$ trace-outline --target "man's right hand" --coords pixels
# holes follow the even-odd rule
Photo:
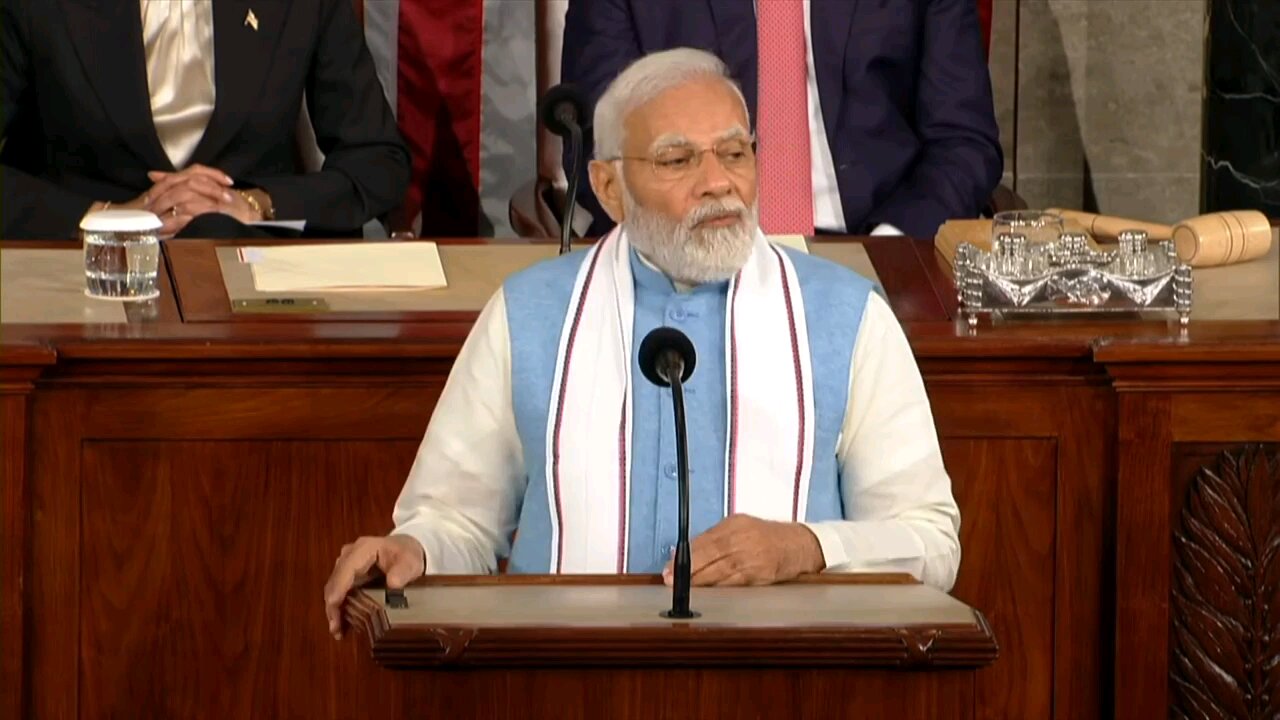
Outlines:
[[[336,639],[340,639],[344,629],[341,611],[342,602],[350,591],[371,579],[374,567],[385,577],[387,586],[392,589],[401,588],[425,573],[425,561],[424,550],[418,541],[406,535],[391,535],[383,537],[363,537],[352,543],[343,546],[324,589],[325,611],[330,632]]]

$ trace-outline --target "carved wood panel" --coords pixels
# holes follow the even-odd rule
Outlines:
[[[1175,507],[1170,617],[1170,716],[1176,718],[1231,718],[1269,720],[1280,718],[1280,444],[1253,444],[1227,449],[1207,459],[1202,451],[1185,453],[1174,478],[1187,483]]]

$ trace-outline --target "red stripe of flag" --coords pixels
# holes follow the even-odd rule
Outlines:
[[[423,236],[475,236],[479,227],[479,183],[483,26],[483,0],[401,0],[397,44],[398,79],[397,96],[397,119],[412,156],[413,178],[407,202],[421,208]]]

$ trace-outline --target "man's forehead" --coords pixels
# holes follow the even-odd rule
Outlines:
[[[744,138],[749,135],[748,131],[738,122],[718,130],[703,134],[706,136],[690,135],[679,133],[665,133],[657,137],[651,142],[650,147],[655,148],[688,145],[699,146],[737,138]]]
[[[630,127],[628,135],[646,147],[661,138],[677,136],[694,143],[713,142],[726,134],[745,130],[745,110],[740,99],[731,87],[721,78],[711,77],[691,80],[667,90],[631,111],[623,122]]]

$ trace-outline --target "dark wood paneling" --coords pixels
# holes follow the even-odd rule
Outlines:
[[[1065,431],[1063,402],[1068,399],[1079,401],[1089,395],[1077,395],[1068,390],[1055,387],[1009,386],[1007,378],[1002,385],[975,388],[970,381],[958,382],[926,376],[934,419],[940,436],[947,438],[1057,438]]]
[[[28,446],[30,397],[35,379],[54,358],[51,351],[38,347],[6,347],[1,351],[6,365],[0,368],[0,649],[0,717],[23,717],[25,712],[24,687],[26,673],[25,584],[28,573],[25,556],[28,516]]]
[[[420,441],[431,411],[439,395],[439,387],[388,386],[379,388],[355,387],[277,388],[133,388],[126,391],[94,387],[77,393],[84,407],[81,419],[91,438],[233,439],[237,438],[324,439],[400,438]]]
[[[1050,718],[1053,705],[1055,507],[1057,495],[1057,443],[1046,439],[945,439],[941,445],[962,517],[961,531],[962,563],[953,595],[985,613],[1000,644],[1001,659],[994,665],[978,672],[975,691],[978,718]]]
[[[1167,717],[1169,571],[1170,565],[1170,491],[1172,436],[1170,420],[1171,402],[1166,394],[1121,394],[1119,398],[1116,569],[1117,586],[1115,700],[1117,720],[1147,720],[1154,716]]]
[[[963,557],[959,588],[984,592],[988,585],[970,578],[973,563],[982,561],[989,548],[1004,549],[1003,542],[992,528],[991,513],[1027,511],[1044,516],[1043,532],[1049,533],[1053,544],[1035,557],[1044,564],[1029,578],[1015,575],[1003,601],[1025,609],[1046,600],[1052,614],[1048,620],[1038,609],[1024,615],[1006,614],[995,630],[1003,651],[1010,649],[1011,638],[1030,637],[1035,640],[1024,652],[1039,653],[1046,637],[1051,649],[1045,659],[1021,669],[1027,679],[1051,688],[1054,718],[1097,717],[1111,708],[1110,676],[1113,629],[1114,397],[1105,386],[1095,384],[1088,376],[1045,375],[998,379],[982,374],[936,374],[926,369],[926,380],[947,463],[961,504]],[[986,463],[981,450],[988,443],[999,449],[1007,443],[1035,442],[1038,437],[1056,449],[1054,460],[1010,458],[1002,476],[972,467],[972,462]],[[959,595],[992,618],[994,596]],[[1000,493],[1033,493],[1036,503],[1013,502]],[[997,718],[1007,711],[993,700],[987,711]],[[968,499],[962,493],[975,492],[970,488],[981,488],[980,494]],[[996,667],[1006,667],[1007,652]],[[1098,672],[1080,672],[1081,667],[1095,668]],[[1005,572],[1002,565],[991,572]]]
[[[406,703],[418,718],[484,718],[488,720],[740,720],[822,720],[884,718],[957,720],[973,717],[973,682],[971,673],[962,671],[918,673],[835,670],[653,670],[613,672],[594,668],[526,671],[425,672],[413,674]]]
[[[1114,396],[1105,388],[1062,388],[1051,412],[1061,423],[1057,457],[1054,621],[1054,717],[1062,719],[1105,717],[1112,705],[1113,640],[1114,636],[1115,408]]]
[[[30,572],[27,615],[29,707],[36,718],[79,718],[78,706],[78,631],[80,619],[79,570],[80,444],[81,428],[78,421],[87,409],[74,394],[42,391],[33,397],[31,420],[30,524],[28,552]]]
[[[1273,378],[1280,377],[1280,369],[1275,366],[1280,360],[1280,320],[1261,321],[1233,321],[1193,322],[1184,334],[1166,329],[1164,341],[1157,340],[1162,326],[1148,323],[1148,334],[1135,336],[1130,332],[1111,332],[1098,342],[1097,357],[1101,363],[1132,365],[1135,369],[1131,373],[1143,376],[1150,380],[1161,380],[1183,376],[1193,378],[1197,375],[1204,380],[1227,379],[1196,371],[1199,364],[1222,363],[1234,366],[1251,366]]]
[[[342,717],[357,708],[379,707],[378,697],[394,692],[394,683],[367,684],[370,675],[326,633],[319,594],[341,544],[361,534],[389,530],[389,512],[418,445],[407,441],[280,441],[100,442],[85,443],[81,460],[80,709],[101,716],[228,717]]]
[[[911,242],[929,283],[933,288],[949,318],[953,319],[959,317],[959,301],[954,282],[953,271],[936,249],[932,239],[913,239]]]
[[[21,717],[25,642],[23,630],[23,612],[24,552],[26,537],[26,452],[27,396],[20,394],[0,393],[0,425],[4,428],[0,444],[3,456],[0,460],[0,649],[0,717]]]
[[[1173,440],[1179,441],[1234,442],[1280,438],[1280,392],[1267,392],[1254,389],[1249,391],[1208,393],[1180,393],[1172,397],[1171,419]]]
[[[860,239],[875,270],[879,283],[883,288],[896,317],[902,322],[945,321],[951,318],[926,274],[911,240],[899,237],[868,237]],[[840,237],[839,241],[846,241],[850,238]]]

